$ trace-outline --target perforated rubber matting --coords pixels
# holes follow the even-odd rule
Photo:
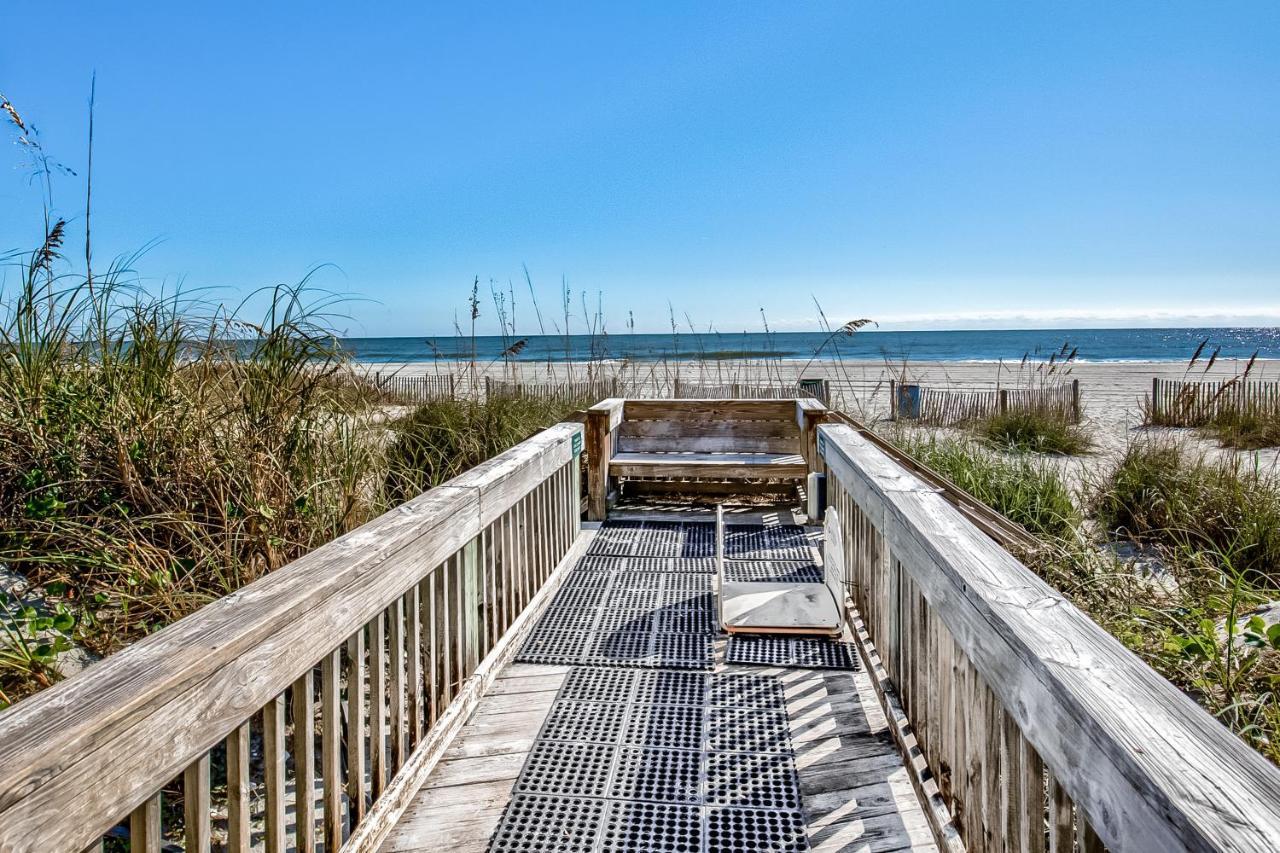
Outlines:
[[[640,850],[670,853],[809,850],[782,677],[768,672],[712,672],[717,625],[713,581],[713,528],[708,524],[625,522],[606,524],[535,626],[516,659],[521,662],[571,665],[521,771],[489,848],[493,852],[546,850],[603,853]],[[734,528],[726,536],[728,577],[751,581],[819,582],[822,575],[810,537],[800,528]],[[745,647],[750,655],[810,663],[840,662],[827,644],[814,651],[804,641],[781,652],[773,645]]]
[[[799,783],[791,744],[782,679],[773,674],[629,669],[581,666],[570,669],[513,787],[513,797],[493,837],[490,850],[684,851],[699,853],[709,850],[807,851]],[[545,825],[548,820],[564,821],[562,836]]]
[[[726,560],[724,575],[725,580],[731,582],[817,583],[822,583],[824,579],[822,567],[813,563],[775,560],[763,561],[746,561]]]
[[[772,666],[791,668],[853,670],[857,668],[857,659],[852,643],[816,638],[768,636],[746,636],[736,635],[729,638],[725,657],[726,663],[735,664]]]
[[[713,588],[713,528],[707,524],[620,522],[603,525],[591,548],[604,552],[584,556],[566,578],[515,659],[521,663],[710,669],[713,663],[713,637],[718,631]]]

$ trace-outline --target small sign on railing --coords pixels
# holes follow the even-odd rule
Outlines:
[[[572,454],[575,458],[582,453],[583,441],[581,432],[575,432],[572,436],[571,441]]]

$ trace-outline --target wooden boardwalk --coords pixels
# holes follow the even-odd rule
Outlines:
[[[786,706],[811,850],[817,851],[872,851],[935,850],[933,837],[865,671],[787,670],[724,664],[723,641],[717,643],[717,672],[775,673],[785,684]],[[385,853],[485,851],[512,793],[512,787],[570,667],[512,663],[502,673],[420,791],[382,848]]]
[[[489,849],[531,851],[695,853],[914,850],[943,845],[948,853],[1063,853],[1280,850],[1280,772],[1002,547],[1012,526],[914,473],[922,469],[809,400],[608,400],[591,408],[586,424],[561,423],[0,714],[0,852],[99,853],[122,846],[145,853],[236,851],[467,851]],[[696,486],[661,456],[673,450],[688,454],[797,454],[810,474],[822,474],[827,507],[836,511],[823,566],[847,593],[846,632],[855,632],[861,671],[727,666],[723,639],[714,639],[716,578],[753,583],[759,560],[810,566],[804,531],[722,531],[647,512],[633,541],[582,525],[581,498],[586,493],[588,519],[629,526],[609,505]],[[756,506],[758,478],[777,471],[754,460],[717,466],[718,486]],[[646,456],[640,463],[644,478],[610,469],[618,453]]]

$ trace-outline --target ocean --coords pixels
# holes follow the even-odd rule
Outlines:
[[[1225,328],[885,331],[861,330],[851,337],[805,332],[751,333],[614,334],[605,336],[534,336],[504,339],[498,336],[476,336],[473,356],[480,361],[495,361],[515,340],[526,340],[513,359],[523,361],[583,361],[601,359],[648,361],[675,358],[732,359],[851,359],[933,361],[1020,361],[1024,356],[1047,360],[1052,353],[1075,350],[1078,362],[1185,361],[1206,338],[1205,359],[1220,346],[1219,358],[1280,358],[1280,329],[1274,328]],[[394,363],[473,358],[472,338],[448,337],[343,338],[341,343],[357,362]]]

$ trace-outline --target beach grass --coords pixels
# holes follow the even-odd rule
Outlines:
[[[909,428],[901,428],[890,433],[891,440],[909,454],[938,472],[969,493],[1034,533],[1049,536],[1067,535],[1080,518],[1068,488],[1056,471],[1039,460],[1000,455],[968,437],[942,436]]]
[[[1132,443],[1114,469],[1095,487],[1092,512],[1106,529],[1192,555],[1203,553],[1219,558],[1225,556],[1237,570],[1280,585],[1280,480],[1274,472],[1251,466],[1238,457],[1210,463],[1175,441],[1150,440]]]
[[[394,434],[386,451],[385,468],[385,496],[392,504],[401,502],[454,477],[596,402],[592,399],[567,397],[496,396],[485,400],[468,399],[431,401],[420,405],[393,424]]]
[[[1006,451],[1022,453],[1030,452],[1063,455],[1077,455],[1090,451],[1092,442],[1083,428],[1061,411],[1040,409],[1020,409],[993,414],[972,424],[973,430],[992,446]]]

